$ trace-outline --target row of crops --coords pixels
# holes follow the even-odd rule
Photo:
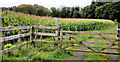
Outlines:
[[[4,27],[5,26],[18,26],[18,22],[19,24],[18,19],[22,20],[21,21],[21,26],[30,26],[31,25],[31,21],[32,19],[34,23],[33,24],[33,25],[40,26],[55,26],[55,18],[50,18],[52,19],[48,18],[49,19],[40,18],[36,16],[29,15],[17,13],[8,12],[4,12],[0,14],[2,15],[0,16],[4,17],[5,23]],[[59,28],[65,30],[69,31],[69,30],[73,31],[77,30],[78,31],[84,31],[98,29],[111,25],[113,25],[113,22],[111,21],[97,20],[87,20],[89,19],[83,20],[61,20],[60,18],[59,24]],[[17,34],[18,33],[17,29],[16,31],[12,31],[6,32],[5,33],[6,36],[11,35]],[[40,30],[36,30],[34,31],[43,32],[53,32],[53,30],[46,30],[38,29]],[[21,33],[27,32],[30,30],[22,30]]]

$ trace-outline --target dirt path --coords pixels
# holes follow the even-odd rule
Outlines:
[[[65,59],[66,60],[84,60],[86,58],[85,53],[86,52],[77,52],[77,53],[70,57]],[[111,54],[107,55],[110,57],[110,60],[118,60],[118,57],[117,59],[118,55],[109,55]],[[89,50],[85,47],[83,46],[79,49],[82,50]],[[116,51],[111,49],[107,49],[107,51],[112,52],[118,52]],[[95,39],[92,38],[87,42],[91,42]],[[111,29],[104,32],[110,32],[108,31],[113,30]]]

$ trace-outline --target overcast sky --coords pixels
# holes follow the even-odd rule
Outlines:
[[[0,7],[6,7],[17,6],[21,4],[33,4],[31,5],[38,4],[44,6],[48,8],[53,7],[61,7],[61,5],[72,7],[70,6],[78,6],[83,7],[91,4],[91,0],[0,0]]]

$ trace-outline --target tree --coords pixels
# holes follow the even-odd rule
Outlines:
[[[66,13],[66,7],[62,7],[61,12],[60,10],[60,14],[61,18],[66,18],[67,14]]]
[[[50,9],[52,13],[51,14],[52,17],[56,17],[56,8],[55,7],[51,7]]]
[[[57,8],[56,11],[56,17],[60,17],[60,8]]]
[[[119,16],[120,12],[120,2],[114,3],[117,4],[113,6],[113,12],[114,10],[113,14],[114,16],[113,21],[115,19],[119,20],[117,21],[120,22],[120,14]]]
[[[70,18],[70,7],[66,7],[66,18]]]
[[[49,9],[48,9],[43,6],[41,6],[37,4],[31,5],[23,4],[21,5],[7,8],[3,8],[3,10],[8,10],[18,12],[20,12],[28,14],[33,14],[39,16],[50,16],[50,12],[51,13]]]
[[[75,11],[75,8],[73,6],[70,11],[70,18],[74,17],[73,16],[73,12]]]

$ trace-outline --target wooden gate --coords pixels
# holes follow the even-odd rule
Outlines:
[[[112,35],[112,36],[115,35],[119,35],[117,33],[113,33],[99,32],[92,32],[78,31],[62,31],[64,30],[60,31],[60,49],[65,50],[72,51],[85,52],[92,53],[96,53],[111,54],[120,55],[120,53],[116,52],[107,52],[104,50],[109,49],[113,49],[117,51],[120,50],[119,45],[119,39],[114,38],[110,38],[108,35]],[[79,49],[72,48],[74,47],[85,47],[88,49],[86,50],[81,50],[78,48]],[[95,42],[90,42],[89,43],[90,39],[101,39],[98,41],[91,40]],[[76,34],[74,35],[79,34],[84,36],[74,36],[69,34]],[[90,35],[88,36],[86,36],[86,37],[83,35],[88,34]],[[70,39],[68,40],[65,39],[68,38],[66,39],[71,38],[71,41]],[[108,36],[106,37],[103,35],[107,35]],[[99,47],[97,46],[98,45],[100,44],[101,44]],[[94,44],[93,46],[90,45],[93,44]],[[106,45],[104,46],[101,45]],[[96,45],[95,44],[96,44],[98,44],[97,45]],[[103,41],[100,41],[101,40]],[[108,42],[105,42],[106,41]]]

